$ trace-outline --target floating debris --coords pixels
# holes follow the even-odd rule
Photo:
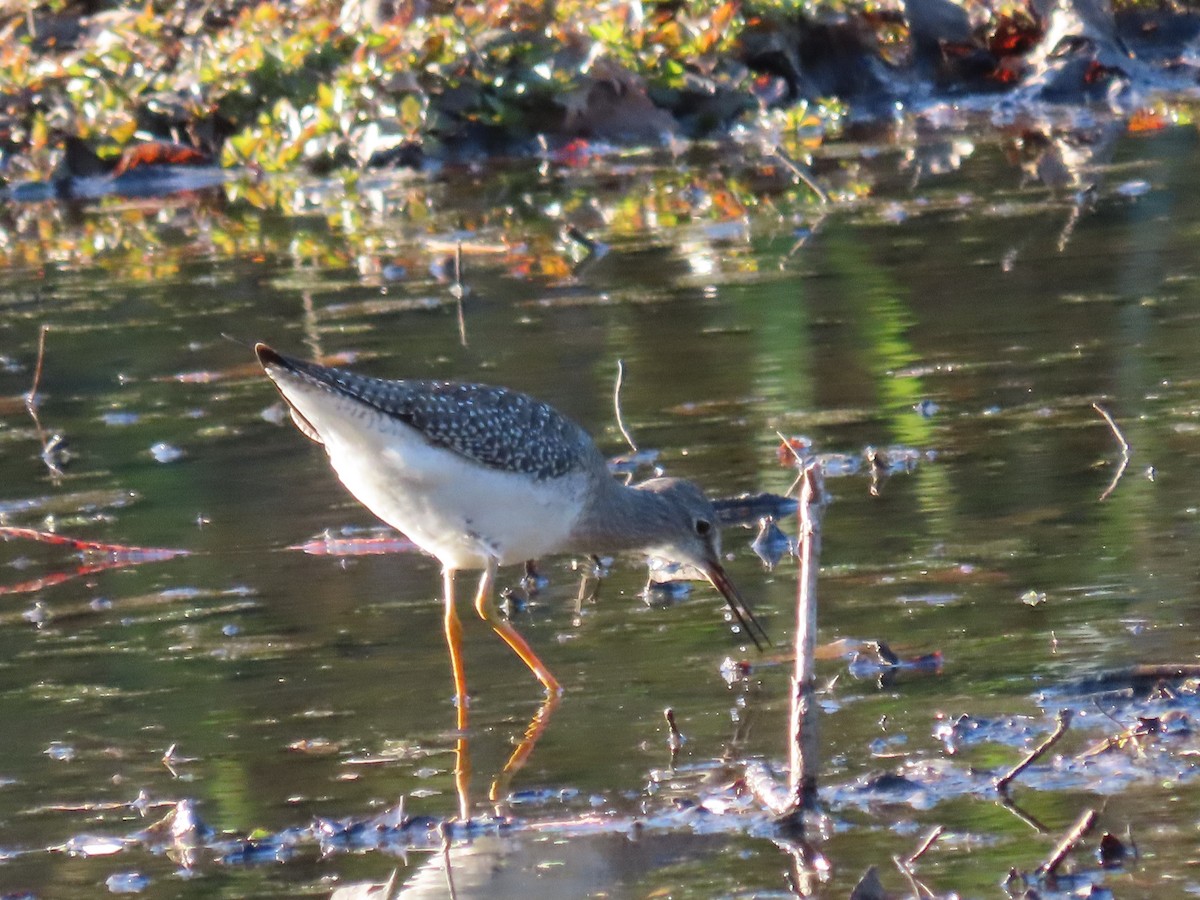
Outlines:
[[[794,498],[770,493],[756,493],[715,499],[712,504],[716,510],[718,519],[723,528],[737,525],[756,526],[764,519],[781,520],[795,514],[798,504]]]
[[[1136,198],[1144,195],[1150,192],[1152,186],[1146,181],[1138,179],[1121,183],[1113,190],[1117,195],[1128,198]]]
[[[1021,602],[1028,606],[1033,607],[1039,606],[1045,603],[1047,599],[1047,593],[1030,589],[1022,594],[1020,597]]]
[[[287,549],[301,551],[309,555],[346,557],[415,552],[418,548],[409,540],[393,530],[381,527],[365,529],[354,527],[346,527],[339,529],[329,529],[301,544],[293,545]]]
[[[113,411],[102,414],[101,420],[105,425],[112,426],[129,426],[135,424],[140,421],[140,415],[134,412],[124,411]]]
[[[139,893],[146,889],[151,883],[150,879],[134,870],[129,872],[115,873],[106,879],[105,884],[110,892],[116,894]]]
[[[76,751],[74,747],[57,741],[55,741],[44,751],[47,756],[53,760],[69,762],[76,758]]]
[[[165,464],[175,462],[181,459],[186,455],[184,451],[173,445],[165,442],[158,442],[151,446],[149,452],[156,462]]]
[[[126,849],[127,843],[124,839],[106,836],[86,835],[79,835],[71,838],[64,844],[52,849],[67,853],[72,856],[87,857],[95,857],[110,856],[121,852]]]
[[[198,845],[204,843],[216,833],[197,816],[195,800],[185,798],[177,801],[174,807],[162,818],[136,834],[137,839],[150,845]],[[164,760],[172,755],[170,750]]]
[[[795,541],[778,527],[772,519],[764,519],[761,524],[757,535],[751,544],[751,548],[768,570],[773,569],[783,557],[793,555],[795,551]]]

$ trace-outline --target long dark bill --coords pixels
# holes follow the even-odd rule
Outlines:
[[[254,351],[261,365],[265,368],[269,366],[276,366],[291,371],[295,370],[298,361],[279,353],[271,347],[261,342],[254,344]]]
[[[306,419],[290,399],[278,377],[271,372],[271,368],[280,369],[294,377],[307,377],[316,381],[305,365],[312,368],[315,364],[305,364],[300,361],[280,354],[266,344],[259,342],[254,348],[257,357],[264,370],[276,385],[289,410],[293,422],[301,433],[319,445],[325,442],[314,425]]]
[[[710,562],[705,568],[705,574],[714,587],[721,593],[742,629],[750,638],[760,652],[770,645],[770,639],[762,625],[758,621],[722,567],[717,562]]]

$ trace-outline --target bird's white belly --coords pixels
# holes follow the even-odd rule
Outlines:
[[[430,443],[407,425],[372,411],[360,416],[317,422],[333,467],[343,484],[372,512],[450,568],[484,568],[490,556],[502,564],[520,562],[563,550],[578,518],[588,481],[581,473],[539,481],[526,474],[487,467]]]

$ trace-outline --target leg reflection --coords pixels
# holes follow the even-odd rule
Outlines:
[[[469,786],[471,771],[469,755],[469,743],[465,733],[461,731],[455,743],[455,787],[458,799],[459,813],[459,821],[465,823],[470,820]]]
[[[550,693],[532,718],[521,740],[507,761],[503,769],[494,779],[489,792],[489,800],[496,805],[496,815],[504,815],[507,811],[503,806],[502,798],[507,795],[510,782],[515,774],[523,768],[545,730],[554,711],[559,703],[559,694]]]

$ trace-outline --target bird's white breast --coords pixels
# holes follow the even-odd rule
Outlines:
[[[304,382],[283,381],[279,388],[319,434],[339,479],[372,512],[450,568],[482,568],[491,556],[501,564],[515,563],[560,551],[578,520],[587,488],[587,477],[577,472],[556,478],[536,479],[527,474],[488,467],[430,442],[411,426],[359,403]]]

